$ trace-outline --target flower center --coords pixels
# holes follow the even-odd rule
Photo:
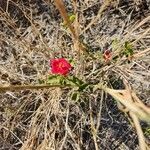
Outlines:
[[[59,68],[64,68],[65,66],[61,61],[58,65]]]

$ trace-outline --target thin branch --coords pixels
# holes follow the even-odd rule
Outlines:
[[[9,86],[1,86],[0,89],[0,93],[2,93],[8,91],[16,91],[30,89],[37,89],[35,90],[46,88],[46,89],[51,88],[55,88],[59,87],[60,88],[73,87],[72,85],[17,85],[13,86],[15,85],[11,85]]]
[[[133,121],[137,132],[139,143],[140,150],[146,150],[146,146],[145,139],[141,126],[139,120],[135,114],[131,112],[130,111],[130,115]]]

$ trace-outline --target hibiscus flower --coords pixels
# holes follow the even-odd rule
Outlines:
[[[51,69],[51,73],[56,74],[58,74],[66,76],[70,71],[72,67],[70,63],[64,58],[56,58],[58,59],[53,59],[50,61]]]

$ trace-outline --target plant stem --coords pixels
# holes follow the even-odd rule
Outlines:
[[[59,11],[64,20],[69,28],[75,40],[77,40],[77,37],[74,29],[73,26],[72,26],[68,16],[67,12],[65,8],[65,6],[62,0],[54,0],[55,2],[55,4]]]

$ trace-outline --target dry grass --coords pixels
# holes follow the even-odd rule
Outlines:
[[[86,0],[80,1],[74,0],[59,4],[59,0],[52,1],[48,0],[28,1],[6,0],[1,0],[0,3],[0,92],[0,146],[2,150],[15,150],[19,149],[24,150],[55,150],[73,149],[94,150],[105,149],[109,150],[114,149],[118,150],[139,149],[146,150],[150,144],[149,122],[150,110],[149,108],[150,104],[149,94],[150,66],[150,31],[149,27],[150,19],[150,9],[146,0],[140,1],[113,1]],[[74,68],[71,73],[84,81],[94,85],[94,89],[88,88],[84,91],[79,92],[80,96],[77,102],[72,100],[72,95],[77,92],[76,88],[53,87],[49,88],[50,85],[39,86],[38,79],[46,79],[49,74],[49,60],[53,58],[59,58],[59,56],[74,60]],[[134,53],[131,59],[121,55],[116,61],[105,62],[102,57],[103,50],[111,49],[114,58],[123,50],[123,46],[126,41],[133,45]],[[68,19],[67,13],[73,13],[77,16],[74,22],[70,23]],[[64,19],[69,28],[64,28],[61,24]],[[114,46],[113,40],[118,41]]]

